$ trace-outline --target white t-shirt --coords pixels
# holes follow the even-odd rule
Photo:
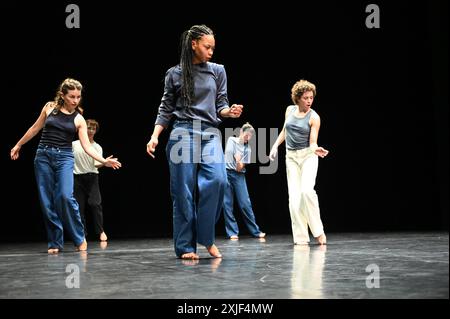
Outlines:
[[[77,140],[72,142],[72,146],[74,155],[74,174],[81,174],[94,173],[99,174],[98,169],[94,166],[102,164],[97,161],[87,154],[82,147],[80,142],[81,141]],[[91,144],[96,151],[103,157],[102,147],[95,142],[91,143]]]

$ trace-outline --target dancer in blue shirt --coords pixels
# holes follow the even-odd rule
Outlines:
[[[227,79],[225,70],[223,65],[209,62],[215,49],[215,38],[212,30],[204,25],[195,25],[181,35],[181,57],[178,65],[169,69],[166,74],[164,91],[152,136],[147,145],[147,152],[154,158],[159,136],[164,129],[171,127],[170,137],[166,147],[166,152],[169,164],[171,193],[173,204],[173,233],[175,252],[178,257],[184,259],[199,259],[197,252],[197,243],[205,246],[211,256],[219,258],[223,256],[214,243],[215,237],[215,221],[221,210],[226,182],[226,177],[220,133],[217,127],[225,117],[238,118],[241,114],[243,106],[236,104],[229,106],[227,94]]]

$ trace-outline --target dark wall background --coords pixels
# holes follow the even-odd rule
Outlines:
[[[103,147],[105,154],[118,156],[124,165],[120,171],[101,169],[101,185],[104,204],[105,227],[110,237],[171,237],[171,205],[168,170],[164,152],[167,133],[161,138],[156,160],[152,160],[145,152],[162,94],[164,74],[167,68],[178,63],[178,42],[180,34],[194,24],[208,24],[216,33],[216,50],[213,61],[226,65],[230,103],[242,103],[246,107],[242,119],[225,121],[221,127],[238,127],[248,120],[257,128],[282,128],[285,106],[290,104],[290,90],[294,82],[304,77],[317,85],[318,93],[313,107],[321,116],[322,124],[318,143],[331,151],[328,157],[320,161],[317,186],[323,222],[328,232],[343,231],[448,230],[448,3],[444,1],[426,1],[419,4],[406,1],[374,1],[381,9],[381,29],[368,29],[365,25],[367,2],[299,1],[266,5],[227,1],[221,5],[162,3],[147,6],[144,1],[77,3],[81,11],[81,29],[67,29],[65,25],[67,1],[38,3],[1,3],[2,79],[2,197],[1,240],[45,240],[45,233],[34,180],[33,159],[39,136],[22,148],[20,160],[14,162],[9,159],[9,151],[36,119],[43,105],[53,98],[57,85],[68,76],[82,81],[85,116],[97,119],[102,125],[96,139]],[[281,151],[278,172],[272,175],[260,175],[258,162],[248,167],[247,181],[258,223],[268,233],[291,233],[283,150]],[[217,234],[224,235],[223,221],[219,221]]]

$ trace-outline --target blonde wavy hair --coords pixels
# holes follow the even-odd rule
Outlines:
[[[62,96],[67,94],[69,90],[74,90],[76,89],[82,91],[82,84],[78,81],[74,79],[70,78],[66,78],[59,86],[57,90],[56,95],[54,99],[56,106],[53,112],[57,113],[64,104],[64,100],[63,100]],[[83,115],[83,109],[81,106],[81,101],[77,107],[78,112]]]

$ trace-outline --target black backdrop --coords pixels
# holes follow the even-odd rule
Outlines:
[[[380,6],[381,29],[368,29],[365,24],[367,2],[298,1],[264,4],[227,1],[222,4],[182,4],[167,2],[150,5],[143,1],[78,3],[80,10],[80,29],[68,29],[65,24],[67,0],[58,2],[1,4],[2,77],[2,197],[1,240],[46,240],[34,179],[33,159],[38,140],[38,136],[22,148],[20,159],[14,162],[9,159],[9,151],[35,120],[46,101],[53,99],[58,84],[66,77],[77,78],[84,86],[83,96],[86,117],[95,118],[102,124],[96,139],[103,147],[105,154],[118,156],[124,167],[120,170],[101,169],[101,186],[104,203],[105,228],[110,237],[170,237],[172,221],[168,169],[164,151],[167,133],[161,138],[156,160],[152,160],[144,150],[150,136],[162,93],[164,75],[167,68],[178,63],[178,42],[180,34],[194,24],[207,24],[216,32],[216,50],[213,61],[225,65],[228,76],[229,102],[245,104],[242,119],[225,121],[221,127],[236,128],[248,120],[257,128],[278,128],[282,126],[285,107],[290,104],[290,89],[295,81],[305,77],[317,85],[318,93],[313,107],[323,119],[318,143],[331,151],[328,157],[320,161],[316,188],[326,231],[351,231],[448,230],[448,5],[446,1],[415,2],[401,1],[374,1]],[[259,162],[248,167],[247,181],[258,223],[268,233],[291,233],[283,149],[276,174],[267,175],[259,174]],[[222,219],[217,227],[218,236],[224,234]]]

